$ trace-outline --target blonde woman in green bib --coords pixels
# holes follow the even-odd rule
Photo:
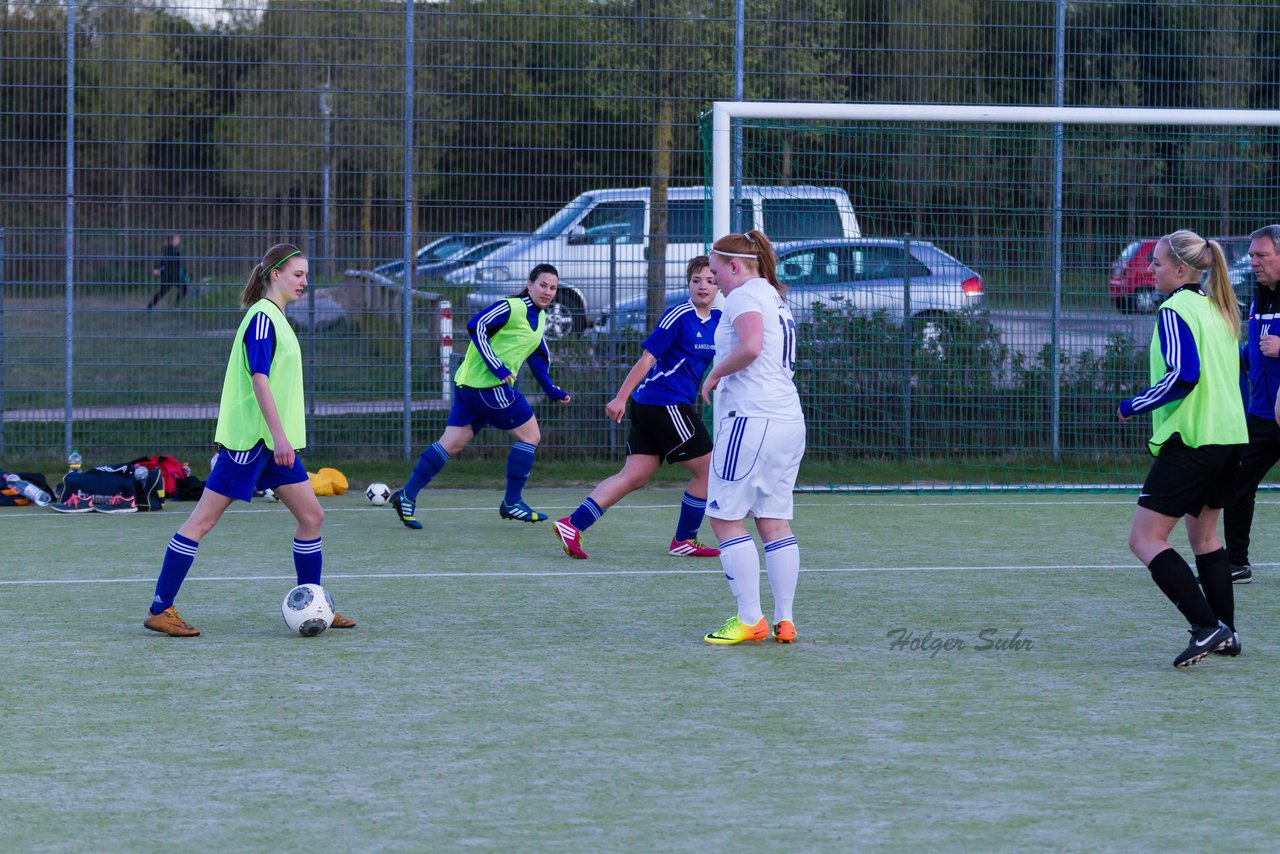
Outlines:
[[[1242,645],[1234,625],[1234,603],[1229,559],[1216,529],[1221,509],[1234,500],[1241,451],[1248,438],[1240,389],[1239,308],[1227,274],[1227,264],[1220,244],[1181,229],[1158,240],[1149,268],[1158,290],[1167,296],[1160,308],[1150,347],[1150,388],[1120,404],[1117,415],[1125,422],[1135,414],[1152,413],[1152,435],[1147,447],[1155,458],[1139,496],[1129,538],[1129,547],[1149,570],[1154,582],[1190,623],[1191,643],[1173,662],[1175,667],[1191,666],[1212,653],[1239,656]],[[1170,535],[1180,519],[1184,519],[1199,578],[1169,542]]]
[[[236,333],[227,366],[215,436],[218,454],[204,492],[193,512],[168,544],[152,603],[144,621],[145,628],[171,636],[196,636],[201,632],[181,619],[172,603],[194,559],[200,540],[210,532],[234,500],[251,501],[255,490],[272,489],[297,520],[292,550],[298,584],[320,584],[322,563],[320,530],[324,515],[297,454],[307,445],[302,366],[299,343],[284,315],[284,308],[298,299],[307,288],[308,262],[300,249],[287,243],[271,247],[250,275],[241,296],[241,305],[248,309]],[[352,628],[356,622],[336,614],[332,628]]]

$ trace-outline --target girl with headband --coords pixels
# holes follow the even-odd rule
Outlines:
[[[204,492],[188,519],[169,542],[144,627],[169,636],[197,636],[201,632],[181,619],[173,601],[193,562],[200,541],[210,532],[234,500],[251,501],[255,490],[272,489],[297,520],[292,552],[298,584],[320,584],[322,563],[320,530],[324,514],[297,453],[306,446],[306,433],[302,362],[299,344],[283,313],[286,306],[300,298],[307,286],[308,262],[302,251],[289,243],[272,246],[253,270],[241,294],[241,305],[248,309],[236,333],[227,366],[215,436],[218,453]],[[332,628],[353,628],[355,621],[335,613]]]

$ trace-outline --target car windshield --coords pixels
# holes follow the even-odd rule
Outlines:
[[[464,236],[442,238],[422,248],[419,252],[419,263],[446,260],[464,251],[473,244]]]
[[[464,252],[458,255],[454,260],[463,261],[476,261],[484,258],[511,242],[510,240],[500,239],[479,244]]]
[[[562,233],[589,207],[594,203],[594,198],[589,195],[584,195],[573,201],[541,225],[532,233],[536,236],[555,236]]]

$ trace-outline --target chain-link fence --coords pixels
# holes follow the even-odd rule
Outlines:
[[[538,406],[545,459],[600,459],[619,447],[621,435],[601,416],[688,256],[711,236],[699,117],[715,101],[738,100],[1266,109],[1280,107],[1280,11],[1273,4],[1068,0],[759,0],[326,2],[17,2],[0,2],[3,232],[0,254],[0,458],[48,461],[74,446],[95,457],[206,450],[244,277],[267,246],[283,240],[307,247],[313,290],[293,308],[307,367],[312,448],[338,458],[402,457],[434,439],[443,425],[447,400],[439,303],[453,304],[457,353],[478,293],[518,292],[532,259],[561,264],[564,294],[557,307],[552,376],[575,395],[570,407]],[[916,141],[883,156],[845,133],[778,132],[754,181],[772,187],[809,184],[849,199],[864,235],[930,241],[984,280],[983,323],[967,346],[976,354],[1004,345],[1033,365],[1085,359],[1076,399],[1062,412],[1071,452],[1094,456],[1139,449],[1142,431],[1097,437],[1080,427],[1114,413],[1115,396],[1140,381],[1152,305],[1141,262],[1149,239],[1177,224],[1236,239],[1280,211],[1275,136],[1220,136],[1184,151],[1175,138],[1107,147],[1091,161],[1060,294],[1069,317],[1053,322],[1046,278],[1026,275],[1028,256],[1043,270],[1051,216],[1038,195],[1018,234],[997,233],[995,209],[1027,202],[1017,182],[1044,182],[1042,141],[988,138],[968,149]],[[876,326],[874,312],[834,318],[818,313],[800,347],[814,354],[801,372],[816,457],[963,456],[976,446],[945,439],[949,422],[976,436],[1005,436],[994,449],[1009,470],[1058,451],[1044,429],[1009,430],[1006,410],[969,404],[1011,393],[1015,364],[981,365],[977,380],[959,354],[927,376],[893,361],[874,398],[860,397],[838,367],[937,342],[937,326]],[[755,202],[756,220],[776,239],[825,236],[812,209],[784,213],[785,192]],[[930,437],[912,442],[900,396],[950,385]],[[1050,327],[1071,321],[1090,331],[1092,344],[1067,350]],[[977,186],[986,206],[967,206],[962,188]],[[1158,210],[1180,186],[1187,188],[1173,209]],[[865,342],[833,355],[832,340]]]

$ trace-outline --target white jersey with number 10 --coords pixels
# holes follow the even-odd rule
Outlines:
[[[786,303],[764,278],[755,278],[743,283],[725,297],[722,319],[715,331],[716,364],[723,360],[740,341],[733,324],[742,315],[754,312],[762,315],[763,343],[759,356],[745,368],[722,378],[719,385],[718,416],[762,417],[783,421],[803,421],[803,414],[793,379],[796,360],[796,323]]]

